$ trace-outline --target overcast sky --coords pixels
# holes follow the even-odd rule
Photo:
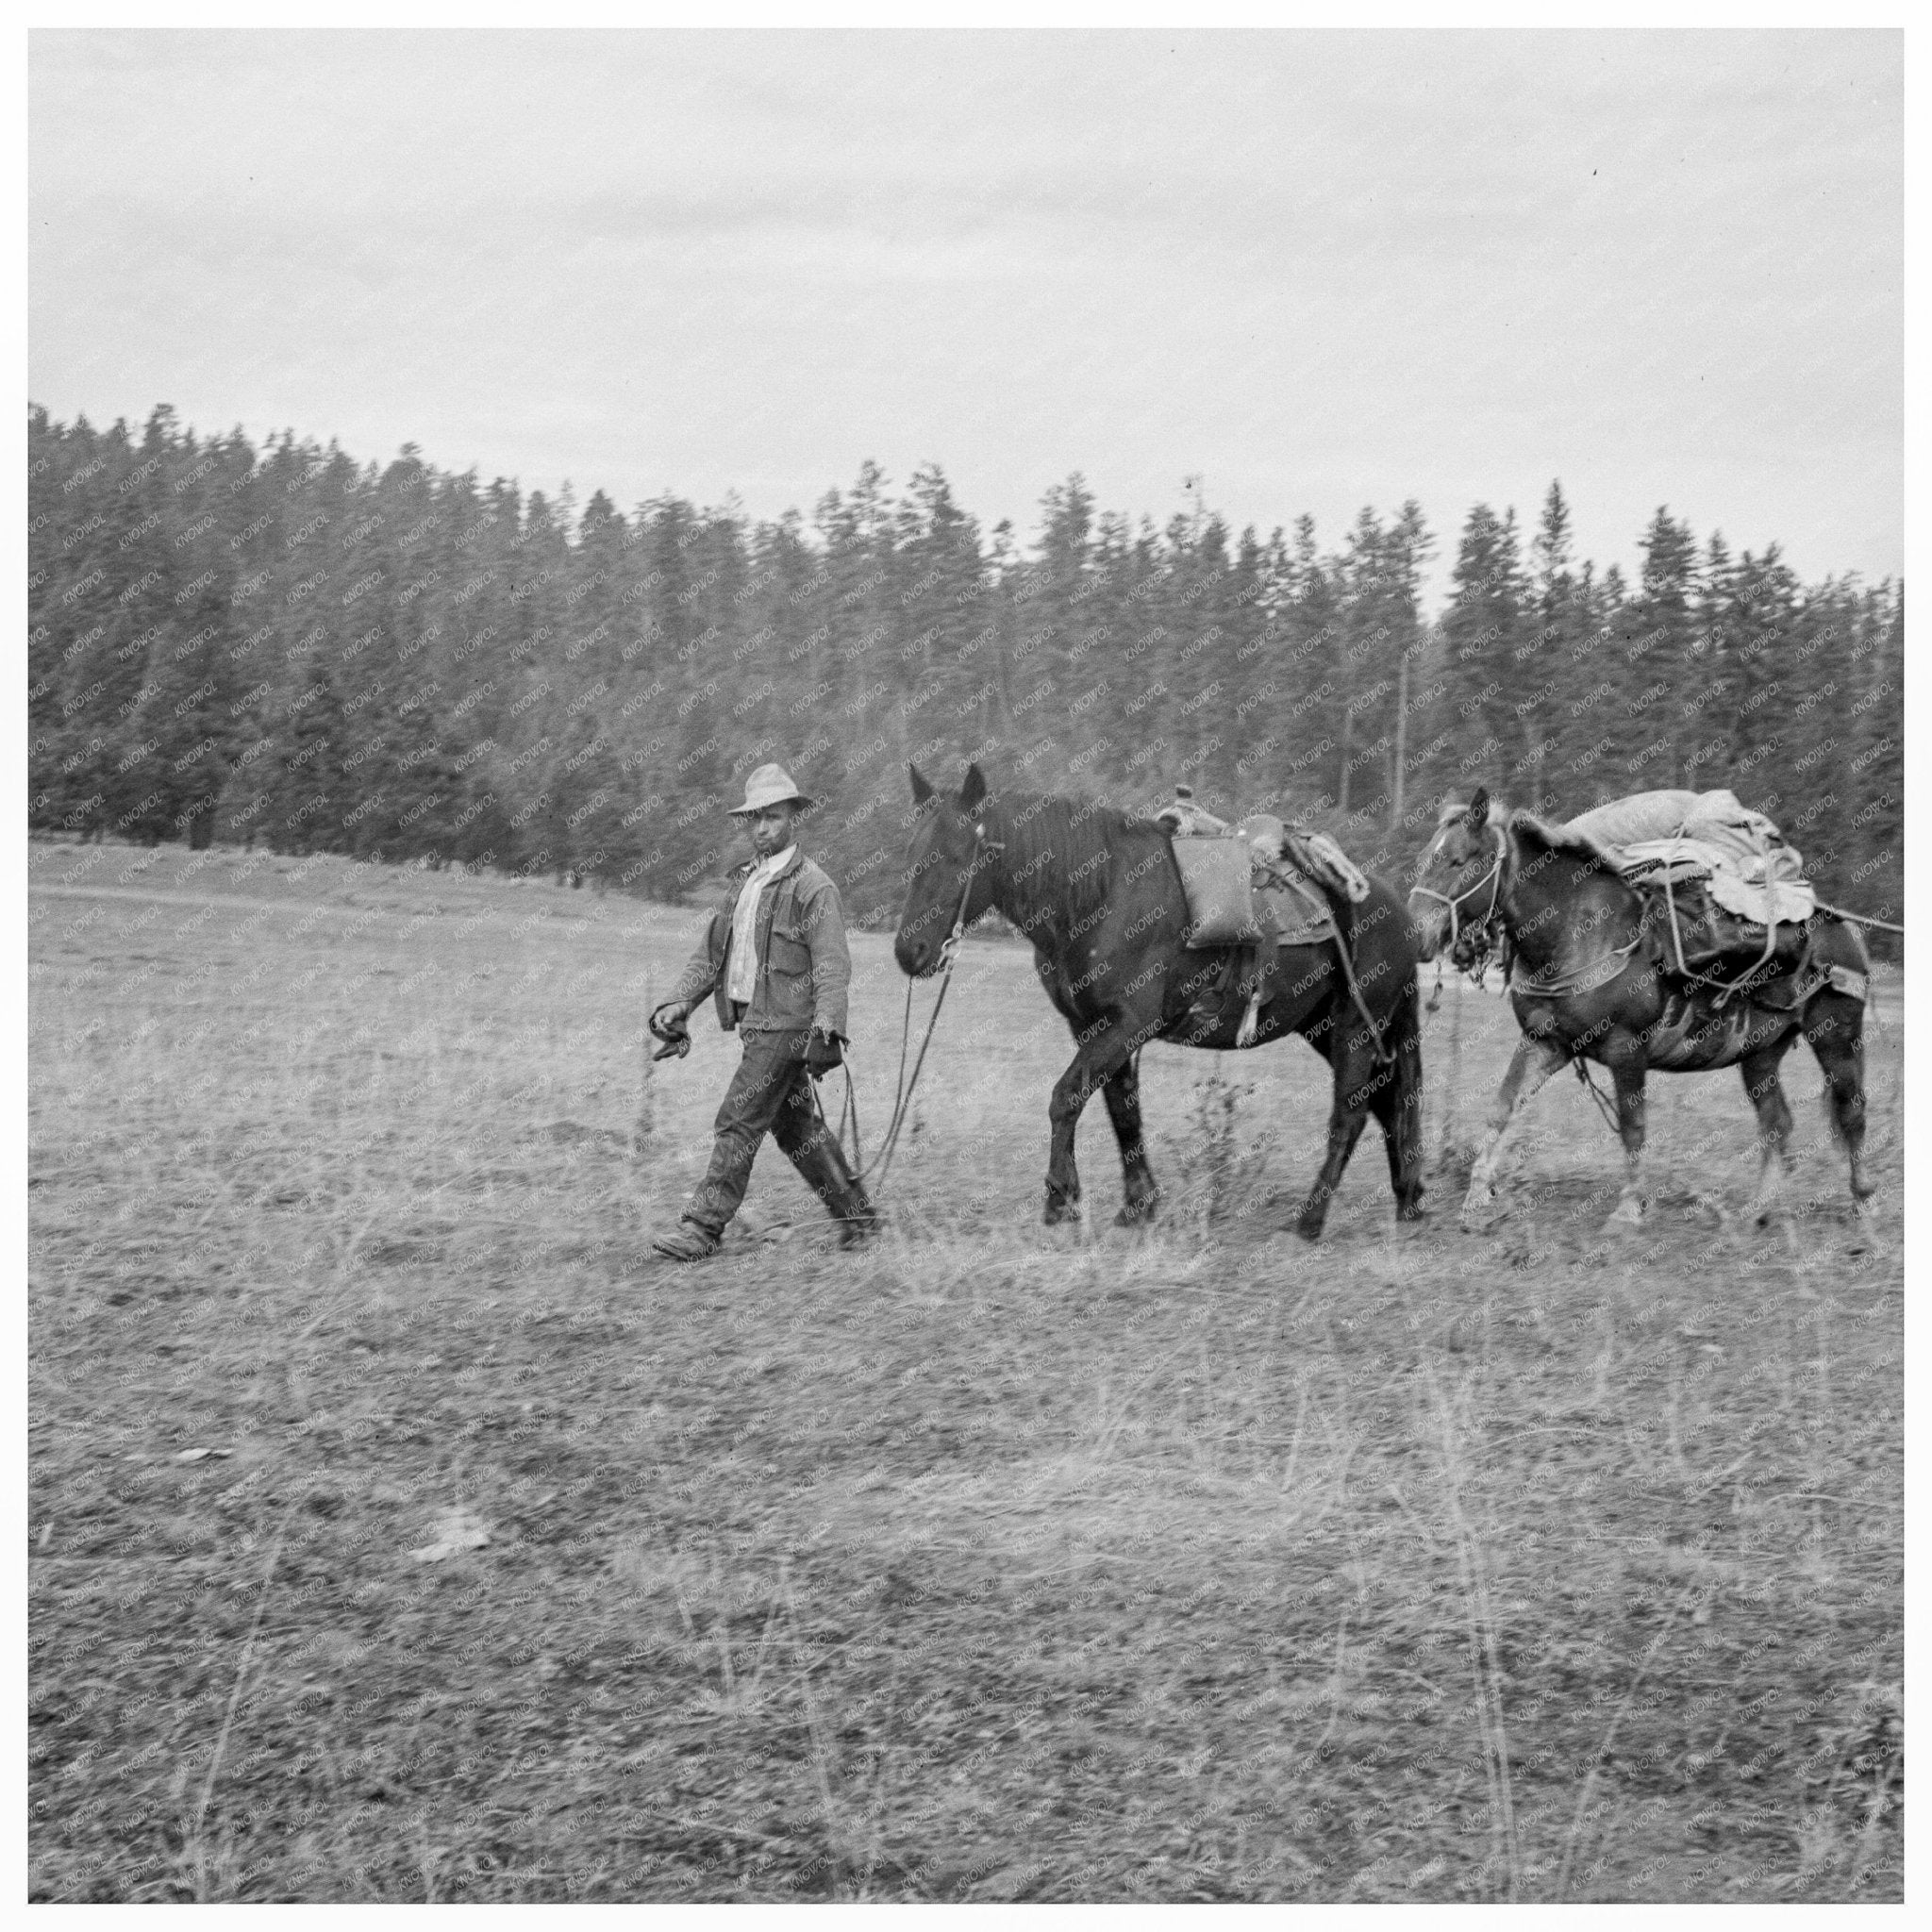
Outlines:
[[[1633,565],[1637,535],[1659,503],[1741,549],[1779,540],[1802,575],[1902,571],[1902,51],[1896,33],[597,34],[37,33],[30,51],[30,397],[61,417],[139,421],[162,399],[200,430],[292,428],[382,461],[410,440],[436,464],[635,502],[663,490],[766,515],[811,504],[874,457],[896,485],[933,459],[986,526],[1006,515],[1030,539],[1041,491],[1077,468],[1106,508],[1167,519],[1199,473],[1208,507],[1266,530],[1309,510],[1333,544],[1361,506],[1421,499],[1446,559],[1471,503],[1513,504],[1530,524],[1554,475],[1574,502],[1581,553]]]

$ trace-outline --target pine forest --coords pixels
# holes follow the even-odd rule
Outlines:
[[[982,525],[932,464],[895,488],[876,466],[773,523],[665,495],[623,510],[599,491],[581,503],[431,468],[410,445],[384,468],[286,433],[257,449],[241,434],[201,439],[162,405],[139,431],[29,413],[29,824],[37,831],[488,867],[676,900],[698,895],[733,856],[725,811],[753,765],[776,758],[821,800],[810,841],[862,924],[895,917],[908,825],[908,760],[946,783],[975,757],[995,782],[1152,809],[1184,781],[1214,809],[1270,809],[1324,826],[1367,866],[1401,876],[1428,838],[1441,799],[1475,786],[1557,818],[1641,789],[1727,787],[1780,823],[1825,900],[1892,921],[1901,918],[1903,584],[1799,578],[1773,544],[1754,556],[1659,508],[1641,538],[1637,581],[1574,555],[1570,504],[1553,481],[1533,523],[1478,502],[1456,536],[1445,608],[1423,608],[1436,538],[1417,502],[1362,510],[1346,531],[1319,533],[1310,518],[1238,533],[1201,502],[1159,526],[1099,506],[1079,475],[1045,491],[1036,531]]]

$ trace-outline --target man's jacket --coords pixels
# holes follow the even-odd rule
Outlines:
[[[824,1030],[845,1038],[851,969],[841,904],[836,885],[814,862],[796,851],[777,878],[764,883],[756,923],[758,967],[753,996],[740,1022],[725,992],[734,912],[752,868],[747,864],[733,874],[732,889],[713,915],[705,937],[679,977],[670,998],[689,1006],[713,991],[720,1024],[727,1031],[741,1024],[745,1032]]]

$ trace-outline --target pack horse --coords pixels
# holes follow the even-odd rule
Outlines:
[[[1737,1066],[1757,1116],[1761,1169],[1752,1208],[1761,1222],[1777,1208],[1792,1119],[1779,1081],[1779,1062],[1801,1036],[1809,1043],[1824,1072],[1831,1128],[1848,1155],[1851,1191],[1859,1215],[1874,1186],[1866,1170],[1862,1027],[1871,964],[1856,929],[1822,908],[1786,930],[1774,910],[1755,931],[1765,935],[1724,971],[1712,947],[1686,946],[1686,924],[1669,885],[1644,890],[1585,822],[1551,826],[1526,811],[1507,812],[1479,790],[1467,805],[1448,808],[1420,865],[1410,906],[1425,958],[1448,952],[1464,962],[1500,930],[1512,952],[1508,986],[1522,1035],[1496,1098],[1461,1214],[1465,1227],[1482,1227],[1498,1212],[1497,1174],[1504,1137],[1522,1108],[1558,1069],[1589,1059],[1607,1067],[1614,1086],[1616,1124],[1625,1155],[1625,1179],[1611,1222],[1641,1223],[1645,1211],[1645,1080],[1648,1071],[1700,1072]],[[1667,858],[1687,848],[1684,841],[1649,841]],[[1692,932],[1708,929],[1708,910]]]
[[[1329,890],[1333,938],[1257,948],[1193,943],[1188,897],[1168,829],[1113,808],[1049,795],[991,796],[975,763],[956,797],[940,794],[914,767],[909,771],[918,817],[908,853],[908,889],[894,945],[900,968],[916,978],[939,970],[949,936],[994,908],[1030,940],[1041,986],[1073,1032],[1076,1051],[1053,1089],[1044,1221],[1057,1224],[1078,1210],[1074,1128],[1091,1095],[1103,1094],[1121,1152],[1124,1200],[1116,1221],[1125,1226],[1153,1219],[1160,1195],[1144,1149],[1138,1081],[1138,1052],[1152,1040],[1222,1051],[1300,1034],[1329,1062],[1334,1081],[1325,1160],[1296,1222],[1302,1237],[1316,1239],[1358,1136],[1372,1114],[1382,1129],[1399,1218],[1422,1217],[1421,1057],[1413,929],[1404,908],[1385,885],[1370,879],[1359,902]]]

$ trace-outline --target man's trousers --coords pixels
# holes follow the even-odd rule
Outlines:
[[[758,1147],[769,1131],[808,1185],[836,1218],[844,1221],[869,1217],[870,1208],[836,1141],[819,1114],[803,1054],[807,1036],[798,1032],[758,1032],[742,1034],[743,1055],[715,1119],[715,1141],[708,1171],[684,1210],[684,1218],[718,1236],[742,1202]]]

